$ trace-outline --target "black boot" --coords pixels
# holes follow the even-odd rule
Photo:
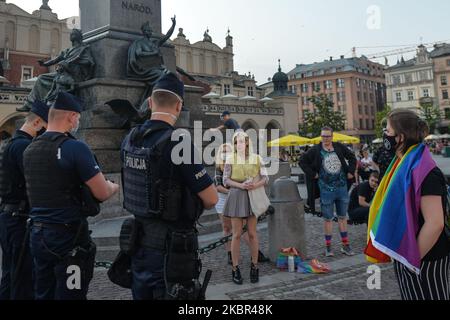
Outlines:
[[[252,262],[251,266],[250,275],[250,281],[253,285],[254,284],[259,282],[259,269],[257,269],[255,265]]]
[[[243,278],[242,278],[239,266],[237,266],[232,272],[232,279],[234,283],[238,285],[242,285],[243,283]]]
[[[270,262],[270,259],[264,256],[264,255],[260,250],[258,253],[258,263],[265,263]]]
[[[233,264],[232,261],[232,253],[230,252],[228,252],[228,265],[232,265]]]

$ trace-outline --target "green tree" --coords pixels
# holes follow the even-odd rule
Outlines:
[[[389,105],[385,105],[384,109],[381,111],[376,113],[376,126],[375,131],[376,129],[376,134],[377,138],[382,138],[383,136],[383,131],[386,125],[386,119],[390,111],[392,110],[390,106]]]
[[[315,137],[320,136],[322,128],[326,126],[331,127],[335,131],[341,131],[345,129],[345,121],[346,117],[340,112],[334,110],[334,104],[327,94],[323,94],[314,95],[308,99],[314,106],[314,111],[305,111],[304,119],[304,123],[299,126],[299,131],[300,135],[310,137]]]
[[[433,102],[424,102],[420,104],[419,115],[426,121],[430,129],[430,133],[433,134],[435,133],[437,128],[443,117],[443,113],[442,112],[437,105],[436,107]]]

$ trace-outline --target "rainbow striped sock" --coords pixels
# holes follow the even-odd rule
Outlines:
[[[343,245],[345,246],[349,245],[349,243],[348,232],[341,232],[340,235],[341,233],[341,237]]]
[[[326,246],[329,247],[331,246],[332,239],[332,235],[325,235],[325,238]]]

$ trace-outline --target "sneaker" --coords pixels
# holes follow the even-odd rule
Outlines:
[[[250,281],[253,285],[254,284],[259,282],[259,269],[257,269],[255,265],[252,262],[251,266],[250,275]]]
[[[327,246],[326,248],[325,255],[327,257],[334,257],[334,255],[332,251],[331,247]]]
[[[234,283],[238,285],[242,285],[243,283],[243,278],[242,278],[239,266],[238,266],[235,268],[237,269],[232,271],[232,279]]]
[[[351,245],[344,245],[341,249],[342,254],[344,254],[348,256],[354,256],[355,254],[352,250],[350,246]]]
[[[306,214],[312,214],[313,212],[312,208],[308,206],[305,205],[304,209]]]
[[[266,263],[270,262],[270,259],[265,256],[261,251],[259,251],[258,256],[258,262],[261,263]]]

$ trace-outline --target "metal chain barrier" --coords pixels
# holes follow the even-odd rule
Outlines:
[[[208,245],[204,247],[199,250],[199,254],[202,255],[206,254],[214,250],[227,244],[232,239],[232,235],[230,235],[222,238],[215,242]],[[95,268],[99,268],[110,269],[112,266],[112,262],[96,262],[95,264]],[[260,223],[266,220],[268,216],[274,214],[274,210],[269,210],[269,211],[258,218],[258,223]],[[243,231],[244,235],[247,231],[247,226],[244,226]]]
[[[351,220],[347,220],[348,225],[358,226],[359,225],[365,224],[366,223],[361,223],[355,222]],[[323,216],[323,214],[319,212],[315,212],[311,213],[307,213],[313,215],[315,217],[322,218]],[[333,222],[337,222],[339,221],[338,217],[334,217],[333,220]]]

